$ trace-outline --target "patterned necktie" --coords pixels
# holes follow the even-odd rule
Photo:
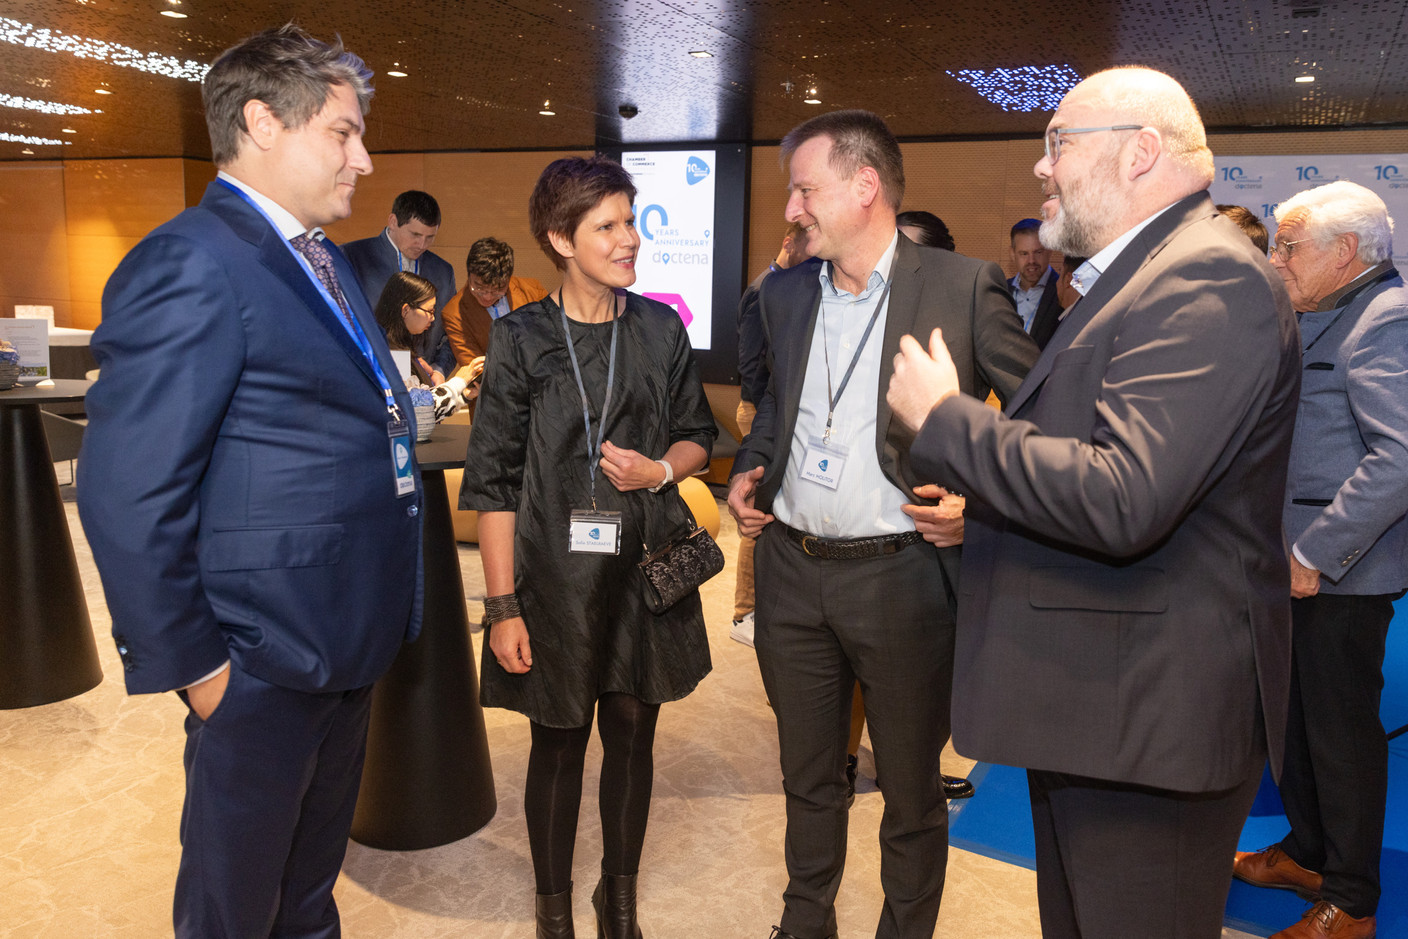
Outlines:
[[[347,321],[349,327],[355,329],[349,307],[337,281],[336,273],[331,255],[327,248],[319,241],[302,234],[290,239],[290,244],[308,261],[317,277],[337,303]]]

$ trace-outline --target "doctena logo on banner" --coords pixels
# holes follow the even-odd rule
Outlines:
[[[1408,188],[1408,176],[1404,176],[1397,165],[1391,164],[1382,164],[1373,166],[1376,180],[1386,182],[1391,189],[1399,189]]]
[[[1318,166],[1312,165],[1295,166],[1297,182],[1308,183],[1312,185],[1318,185],[1330,182],[1340,178],[1339,176],[1328,177],[1323,175]]]
[[[1263,189],[1263,176],[1259,175],[1254,177],[1248,176],[1244,168],[1237,166],[1224,167],[1220,170],[1222,181],[1232,184],[1237,189]]]
[[[694,185],[706,179],[711,171],[708,164],[697,156],[689,156],[685,168],[685,177],[688,185]]]

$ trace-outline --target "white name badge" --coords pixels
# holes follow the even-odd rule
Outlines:
[[[621,512],[615,511],[572,510],[569,526],[569,552],[618,555],[620,550],[621,524]]]
[[[848,452],[845,448],[825,443],[819,438],[812,438],[809,442],[799,473],[800,477],[832,490],[837,490],[846,463]]]

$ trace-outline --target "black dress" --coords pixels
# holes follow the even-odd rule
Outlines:
[[[515,580],[534,662],[526,675],[509,674],[498,665],[485,636],[481,674],[481,703],[520,711],[539,724],[565,728],[589,725],[597,699],[605,692],[624,692],[654,704],[683,698],[712,668],[700,601],[696,592],[657,617],[646,608],[635,568],[646,542],[653,548],[690,525],[690,512],[674,486],[657,494],[644,490],[621,493],[596,468],[596,509],[622,512],[621,553],[616,556],[568,552],[569,512],[591,508],[588,444],[581,403],[557,304],[547,297],[496,320],[492,326],[484,381],[470,438],[460,498],[461,509],[516,512],[514,555]],[[683,324],[672,308],[630,293],[619,319],[613,396],[606,419],[606,440],[658,460],[676,441],[689,440],[709,451],[717,433]],[[605,397],[612,326],[568,321],[589,403],[593,443]]]

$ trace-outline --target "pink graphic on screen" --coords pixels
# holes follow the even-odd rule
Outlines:
[[[673,294],[646,292],[643,296],[663,303],[675,307],[683,323],[687,328],[691,323],[694,317],[682,296],[678,294]]]

